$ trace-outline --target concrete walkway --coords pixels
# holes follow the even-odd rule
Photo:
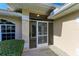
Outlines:
[[[32,49],[26,50],[23,52],[23,56],[57,56],[53,51],[48,48],[43,48],[39,49]]]

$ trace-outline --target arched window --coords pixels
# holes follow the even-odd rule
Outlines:
[[[15,24],[6,20],[2,19],[0,19],[0,29],[1,35],[0,33],[1,38],[0,39],[1,41],[8,40],[15,39]]]

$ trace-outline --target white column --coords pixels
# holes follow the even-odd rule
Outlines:
[[[25,40],[24,48],[30,49],[29,48],[29,15],[25,15],[25,17],[23,14],[22,19],[22,39]]]

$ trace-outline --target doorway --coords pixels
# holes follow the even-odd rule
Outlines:
[[[46,21],[33,21],[31,24],[31,35],[30,44],[30,48],[38,48],[48,46],[48,22]]]
[[[48,46],[48,22],[44,21],[37,21],[37,45],[38,49],[40,47]]]

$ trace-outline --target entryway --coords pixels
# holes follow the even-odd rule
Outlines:
[[[37,48],[44,47],[48,46],[48,21],[32,21],[30,28],[31,26],[31,30],[30,35],[31,35],[30,40],[30,48]]]

